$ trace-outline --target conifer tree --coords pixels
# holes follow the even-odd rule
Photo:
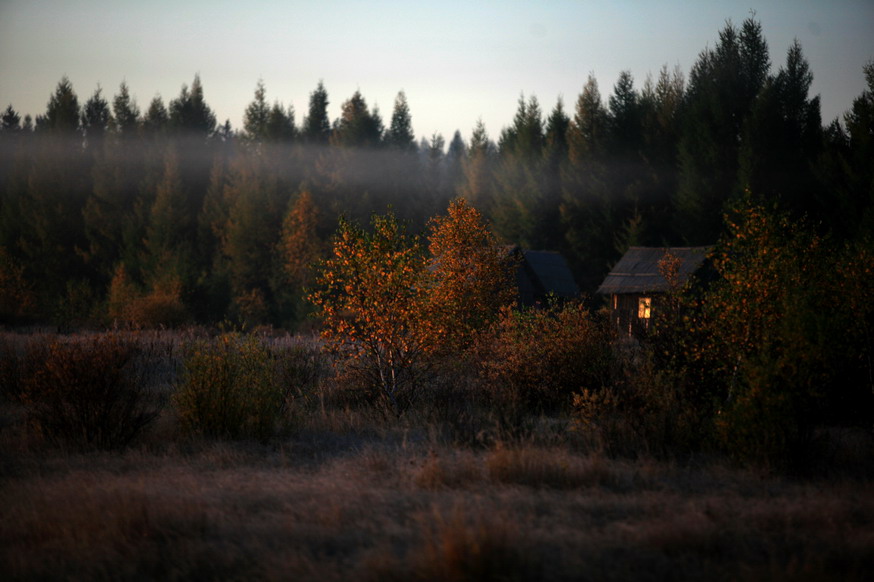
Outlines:
[[[265,140],[270,112],[270,108],[266,101],[266,90],[264,86],[263,81],[259,80],[256,86],[254,99],[247,107],[244,114],[244,138],[248,141],[255,143]]]
[[[119,92],[113,99],[112,109],[113,111],[112,125],[117,133],[127,137],[131,136],[136,134],[140,120],[140,111],[134,99],[130,96],[129,89],[126,83],[122,82],[119,88]]]
[[[551,217],[557,213],[557,200],[548,200],[543,174],[544,160],[543,155],[544,137],[542,113],[536,96],[532,96],[526,101],[523,96],[519,99],[517,111],[511,126],[503,130],[499,144],[500,162],[495,173],[495,179],[498,195],[492,215],[496,231],[503,239],[530,248],[554,248],[555,230],[547,225]]]
[[[769,76],[770,64],[767,45],[759,23],[752,17],[744,21],[740,31],[730,22],[720,32],[716,46],[701,53],[691,71],[684,108],[684,126],[679,148],[680,176],[675,205],[677,231],[689,244],[709,244],[720,230],[725,204],[736,194],[739,163],[739,151],[744,125],[754,102]]]
[[[608,127],[608,118],[595,77],[590,74],[576,103],[574,115],[568,130],[568,161],[562,181],[563,188],[560,212],[566,245],[570,252],[570,260],[584,291],[592,292],[603,277],[612,261],[618,258],[612,244],[612,227],[614,223],[610,211],[606,157],[609,136]]]
[[[747,119],[740,154],[739,185],[765,200],[779,201],[781,206],[799,216],[806,214],[827,220],[834,204],[823,199],[825,190],[814,174],[814,166],[822,153],[823,139],[819,101],[818,97],[810,98],[808,94],[813,78],[799,43],[795,41],[788,51],[786,63],[774,78],[767,81],[756,100]]]
[[[467,154],[463,159],[462,164],[463,177],[458,186],[458,194],[473,206],[480,209],[488,215],[494,205],[493,184],[494,149],[490,141],[484,124],[480,118],[477,122],[472,134]]]
[[[329,103],[328,94],[322,81],[319,81],[317,88],[310,95],[308,112],[303,121],[302,134],[304,141],[311,144],[327,144],[331,133],[331,125],[328,117],[327,108]]]
[[[170,125],[179,133],[207,137],[211,136],[216,128],[216,119],[214,113],[205,101],[203,87],[199,75],[195,76],[190,88],[186,84],[182,87],[179,97],[171,101],[168,108]]]
[[[21,117],[13,108],[10,103],[0,116],[0,132],[9,133],[19,132],[21,128]]]
[[[866,86],[862,94],[853,101],[851,110],[846,113],[844,119],[847,127],[849,172],[850,176],[851,199],[847,205],[856,212],[851,213],[860,220],[856,229],[863,237],[865,232],[874,232],[874,166],[871,162],[874,157],[874,60],[870,60],[863,68]]]
[[[112,122],[110,110],[108,102],[102,97],[102,89],[98,86],[93,95],[86,101],[81,114],[80,126],[84,132],[87,146],[95,151],[99,151],[102,147],[103,139]]]
[[[145,115],[143,122],[144,129],[149,133],[153,135],[163,133],[167,128],[169,124],[169,114],[160,96],[155,96],[150,103],[149,107]]]
[[[60,134],[71,134],[77,132],[79,127],[80,109],[78,98],[69,79],[65,75],[61,80],[50,98],[45,115],[37,118],[37,129],[49,131]]]
[[[335,124],[331,137],[331,142],[335,145],[346,147],[376,147],[381,143],[383,129],[381,119],[377,109],[369,110],[366,101],[359,91],[356,91],[350,99],[343,103],[340,117]]]
[[[388,146],[397,150],[410,152],[416,150],[415,138],[412,127],[410,112],[405,93],[400,91],[395,100],[390,126],[385,137],[385,141]]]
[[[276,143],[289,143],[295,140],[297,136],[297,129],[295,125],[295,112],[293,106],[289,106],[286,110],[278,101],[274,103],[270,110],[267,121],[266,130],[266,136],[269,141]]]

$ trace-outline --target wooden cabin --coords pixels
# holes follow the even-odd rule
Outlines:
[[[621,331],[630,335],[640,335],[649,329],[655,313],[660,307],[660,299],[674,286],[683,286],[704,267],[707,254],[711,247],[675,247],[669,248],[631,247],[615,265],[595,293],[607,297],[613,321]],[[668,269],[668,274],[673,280],[669,282],[663,274],[669,262],[673,262],[676,267],[672,270]]]

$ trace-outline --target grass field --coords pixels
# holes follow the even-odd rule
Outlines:
[[[833,468],[802,480],[732,466],[717,456],[658,461],[643,454],[634,459],[611,458],[591,447],[561,418],[539,419],[525,435],[509,436],[489,426],[488,415],[463,430],[480,437],[462,439],[434,414],[389,420],[330,398],[322,386],[302,405],[288,409],[288,425],[268,441],[214,439],[182,433],[173,406],[167,406],[142,436],[122,452],[84,451],[48,442],[30,428],[23,404],[4,397],[0,410],[0,570],[8,580],[65,579],[80,580],[131,579],[442,580],[865,580],[874,569],[874,485],[868,470],[853,470],[852,464],[871,464],[870,434],[844,433]],[[174,367],[165,361],[152,377],[160,390],[170,390]]]

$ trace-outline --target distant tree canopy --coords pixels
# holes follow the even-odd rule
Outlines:
[[[29,299],[14,319],[65,322],[71,318],[108,323],[111,283],[142,298],[161,297],[182,307],[190,320],[209,322],[229,318],[294,327],[305,317],[301,287],[311,280],[304,267],[325,252],[340,215],[359,223],[390,206],[415,235],[426,231],[428,219],[459,195],[491,225],[498,242],[564,252],[582,288],[591,293],[610,267],[630,245],[712,244],[725,229],[724,213],[747,194],[795,219],[806,216],[811,229],[838,242],[873,245],[874,214],[874,62],[863,69],[867,87],[841,119],[822,124],[819,97],[810,94],[813,74],[798,41],[788,47],[775,72],[760,22],[750,17],[739,26],[727,23],[710,47],[701,52],[688,74],[666,68],[642,81],[623,70],[606,96],[594,75],[581,80],[581,92],[574,100],[544,109],[535,95],[519,96],[516,114],[503,129],[474,126],[467,142],[457,130],[449,141],[439,133],[417,143],[412,109],[403,90],[397,94],[387,126],[377,106],[370,106],[359,90],[343,101],[338,119],[330,120],[328,89],[319,81],[298,124],[293,107],[269,100],[264,82],[258,81],[239,133],[217,120],[199,76],[168,101],[157,95],[141,108],[123,81],[111,98],[99,87],[82,103],[67,76],[62,78],[35,120],[9,106],[0,115],[0,244],[6,264],[15,265],[14,294],[26,288]]]

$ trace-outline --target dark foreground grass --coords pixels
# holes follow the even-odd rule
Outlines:
[[[524,432],[509,430],[458,388],[406,418],[386,419],[342,392],[324,387],[291,395],[281,431],[264,441],[224,440],[184,431],[177,410],[169,405],[130,448],[115,451],[85,450],[46,439],[27,420],[27,403],[13,397],[16,391],[0,391],[0,580],[18,580],[414,580],[867,580],[874,569],[874,490],[870,433],[831,434],[827,468],[804,480],[735,469],[714,458],[678,461],[612,459],[575,433],[565,418],[526,419]],[[157,338],[167,342],[166,361],[154,362],[149,386],[172,401],[180,352],[176,338]],[[0,377],[8,387],[19,373],[7,365]],[[297,348],[273,343],[273,349]]]
[[[16,452],[5,462],[0,489],[0,568],[8,579],[90,579],[503,580],[822,579],[867,580],[874,565],[874,498],[870,483],[856,481],[799,483],[713,466],[693,468],[653,462],[627,462],[573,452],[565,448],[527,446],[474,451],[384,439],[347,447],[331,436],[310,437],[273,444],[199,442],[162,450],[134,449],[121,453]]]

